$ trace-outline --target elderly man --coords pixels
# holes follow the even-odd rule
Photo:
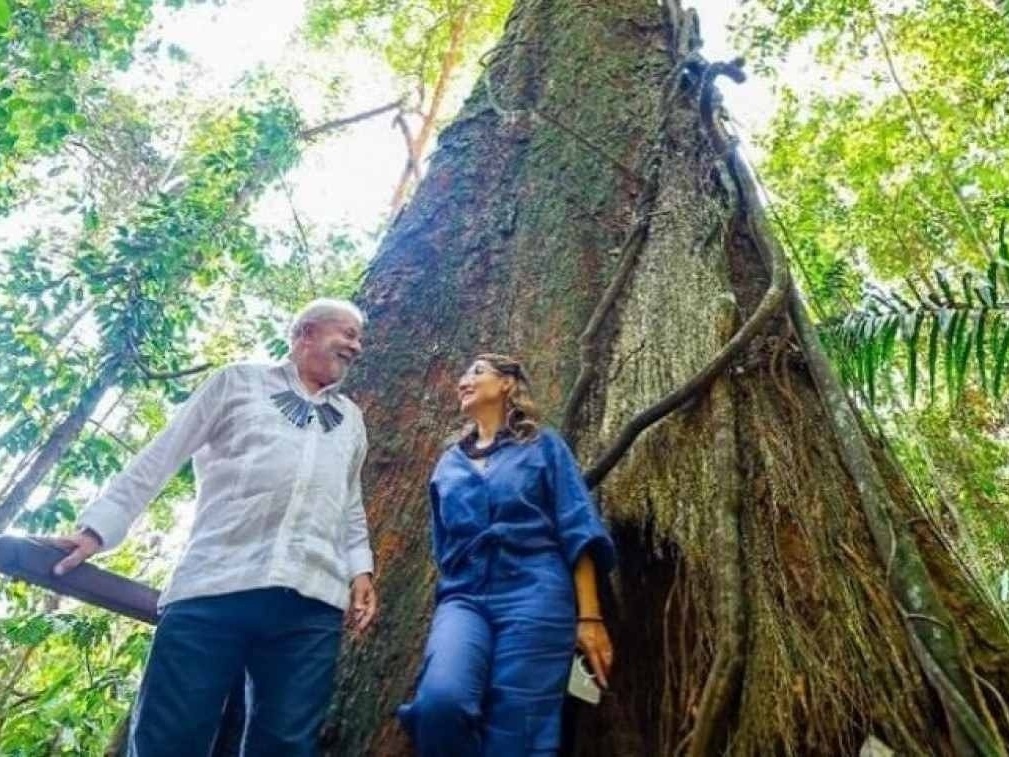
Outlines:
[[[222,369],[201,386],[160,433],[80,516],[78,533],[57,542],[73,551],[54,568],[62,575],[102,549],[112,549],[123,540],[131,523],[187,459],[192,458],[197,480],[196,516],[185,550],[160,601],[161,613],[131,725],[130,753],[139,757],[207,755],[230,687],[246,670],[249,696],[244,747],[245,755],[314,755],[316,739],[333,692],[335,666],[345,611],[350,606],[349,624],[358,632],[365,631],[377,611],[372,579],[373,561],[362,502],[360,475],[367,447],[361,410],[337,388],[362,349],[363,314],[350,302],[320,299],[303,309],[292,326],[290,360],[278,365],[234,364]]]

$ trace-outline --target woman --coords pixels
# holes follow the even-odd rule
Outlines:
[[[609,571],[614,561],[614,544],[601,522],[570,450],[554,430],[539,427],[526,373],[518,362],[503,355],[481,354],[458,382],[460,409],[472,421],[462,439],[442,454],[430,481],[434,549],[439,571],[435,613],[414,700],[397,712],[422,757],[500,757],[553,754],[559,749],[561,708],[576,645],[584,652],[599,683],[606,687],[613,655],[597,597],[596,570]]]

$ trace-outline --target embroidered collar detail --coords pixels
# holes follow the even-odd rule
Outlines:
[[[271,395],[271,399],[285,417],[294,425],[299,428],[306,428],[316,416],[325,433],[327,433],[338,426],[343,421],[343,414],[331,405],[327,403],[315,404],[298,395],[292,388]]]
[[[343,421],[344,415],[327,401],[315,404],[294,390],[292,379],[300,383],[294,363],[288,362],[281,367],[288,389],[270,395],[271,399],[285,417],[298,428],[306,428],[316,417],[325,434],[337,427]],[[333,397],[339,396],[337,392],[338,382],[320,390],[319,394],[327,394]]]

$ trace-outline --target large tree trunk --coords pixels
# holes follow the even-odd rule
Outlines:
[[[429,558],[427,477],[447,435],[456,427],[454,380],[474,354],[486,350],[513,352],[527,361],[541,403],[558,426],[564,418],[583,463],[593,463],[635,414],[690,379],[759,308],[770,285],[774,243],[762,221],[749,175],[703,124],[698,99],[710,81],[696,55],[696,19],[673,0],[662,10],[653,0],[519,1],[488,70],[455,123],[445,130],[425,180],[382,244],[365,285],[363,302],[371,317],[368,352],[351,386],[366,412],[372,448],[365,476],[384,607],[376,634],[343,657],[339,706],[326,742],[332,754],[406,754],[407,747],[390,714],[409,696],[432,608],[434,568]],[[1009,645],[1005,626],[919,511],[913,492],[878,444],[868,442],[828,367],[794,291],[788,303],[691,404],[645,431],[600,486],[602,508],[612,524],[622,554],[611,611],[618,663],[614,694],[581,721],[575,750],[581,754],[853,754],[870,733],[904,753],[997,753],[1009,728]],[[630,272],[587,349],[578,340],[619,271]],[[584,400],[563,413],[585,358],[597,360]]]

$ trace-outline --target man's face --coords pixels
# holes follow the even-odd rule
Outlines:
[[[339,313],[331,318],[309,324],[303,337],[304,343],[303,359],[307,370],[324,386],[342,380],[352,364],[362,352],[362,326],[356,318],[349,313]]]

